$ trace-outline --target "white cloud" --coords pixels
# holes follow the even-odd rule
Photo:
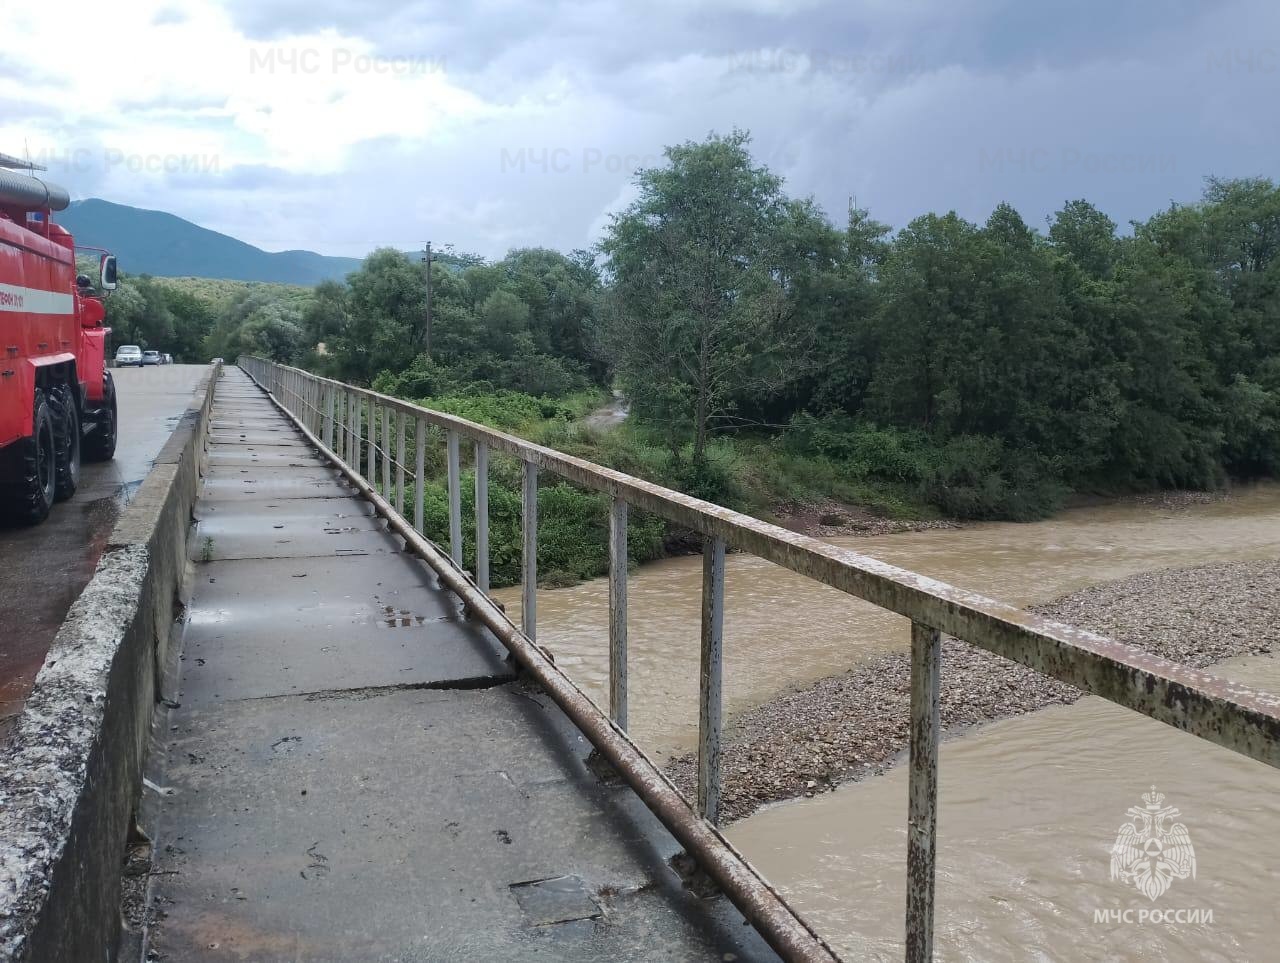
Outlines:
[[[663,146],[738,126],[752,129],[759,158],[838,215],[850,194],[895,225],[925,211],[952,208],[976,219],[1007,198],[1034,224],[1068,197],[1088,196],[1122,221],[1196,194],[1203,174],[1275,174],[1280,132],[1267,121],[1280,84],[1275,37],[1280,11],[1263,0],[1243,0],[1213,8],[1185,0],[1118,6],[1095,0],[1064,8],[991,0],[971,4],[733,0],[705,4],[584,2],[369,5],[325,0],[185,0],[118,4],[104,17],[98,4],[72,0],[7,12],[0,106],[0,150],[44,156],[73,193],[165,209],[272,249],[308,247],[330,253],[361,254],[380,244],[416,246],[428,238],[497,256],[509,245],[581,246],[591,242],[626,198],[633,168],[659,162]]]

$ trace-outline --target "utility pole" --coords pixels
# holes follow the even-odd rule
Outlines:
[[[431,352],[432,317],[431,296],[431,269],[433,258],[431,247],[431,242],[427,242],[423,259],[426,266],[426,293],[425,316],[424,351],[429,359]]]

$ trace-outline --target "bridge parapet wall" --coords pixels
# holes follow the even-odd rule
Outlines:
[[[0,959],[8,961],[100,960],[114,955],[118,937],[121,865],[132,815],[136,807],[161,668],[166,661],[175,603],[183,580],[191,513],[205,461],[205,442],[219,364],[200,385],[152,469],[119,518],[92,578],[70,610],[0,755]]]

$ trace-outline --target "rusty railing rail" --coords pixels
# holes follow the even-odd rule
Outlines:
[[[906,960],[932,959],[942,632],[1266,764],[1280,768],[1280,699],[927,577],[442,412],[258,358],[242,357],[238,363],[332,457],[413,549],[425,558],[534,675],[781,955],[788,959],[835,959],[833,951],[728,843],[717,829],[722,780],[720,753],[725,554],[728,547],[748,552],[912,620],[907,865]],[[630,505],[699,532],[704,540],[697,798],[693,809],[627,736],[627,518]],[[607,718],[551,661],[536,640],[537,488],[540,471],[609,496],[609,705]],[[518,630],[488,598],[488,456],[492,449],[522,462],[522,616]],[[447,555],[423,535],[423,453],[428,426],[446,432],[449,547]],[[463,571],[460,444],[464,437],[474,445],[476,574]],[[405,467],[406,418],[413,420],[416,458],[411,477]],[[406,477],[413,478],[414,522],[403,517]]]

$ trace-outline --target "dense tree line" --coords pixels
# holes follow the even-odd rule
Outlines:
[[[111,328],[114,345],[133,344],[171,354],[178,363],[201,363],[218,356],[233,358],[242,353],[259,354],[282,360],[296,359],[308,346],[302,319],[313,298],[311,289],[290,285],[191,278],[160,278],[143,275],[122,277],[119,288],[106,300],[107,323]]]
[[[756,426],[788,426],[783,442],[796,451],[821,453],[854,471],[916,485],[933,502],[960,515],[1031,517],[1053,509],[1068,489],[1112,490],[1168,486],[1216,487],[1229,476],[1274,475],[1280,466],[1280,191],[1269,180],[1210,181],[1200,203],[1173,206],[1121,236],[1112,220],[1082,199],[1065,204],[1042,234],[1003,204],[981,225],[952,214],[924,214],[893,236],[864,210],[852,209],[842,231],[829,224],[810,204],[786,198],[776,177],[752,163],[745,134],[670,148],[666,167],[638,174],[639,198],[615,219],[603,245],[611,303],[606,319],[610,357],[629,393],[668,427],[673,450],[688,441],[690,459],[705,458],[702,436]]]
[[[545,249],[516,250],[492,265],[473,260],[431,264],[431,320],[428,351],[426,265],[390,248],[374,252],[345,284],[323,283],[303,322],[311,338],[324,347],[308,360],[314,366],[344,380],[367,384],[376,381],[381,388],[419,398],[464,388],[476,392],[506,388],[532,395],[561,396],[606,379],[608,367],[593,350],[590,332],[600,293],[600,278],[590,254],[580,251],[568,256]]]
[[[1199,202],[1174,205],[1125,231],[1085,200],[1067,201],[1040,231],[1003,203],[980,225],[952,213],[922,215],[895,233],[856,206],[836,225],[811,200],[788,197],[779,178],[752,160],[748,135],[737,132],[668,148],[665,165],[637,173],[637,200],[615,216],[596,252],[517,249],[495,264],[447,250],[431,267],[431,325],[427,327],[426,264],[391,248],[375,252],[344,283],[326,282],[313,291],[258,284],[206,291],[163,279],[130,279],[108,304],[117,336],[191,360],[255,352],[411,398],[441,399],[497,418],[538,408],[537,399],[560,399],[617,383],[634,403],[631,436],[646,452],[598,451],[599,457],[710,497],[734,501],[733,450],[765,441],[770,457],[807,459],[810,469],[793,473],[889,486],[960,516],[1030,518],[1052,511],[1067,492],[1220,486],[1227,478],[1275,475],[1280,469],[1280,191],[1267,179],[1210,180]]]

